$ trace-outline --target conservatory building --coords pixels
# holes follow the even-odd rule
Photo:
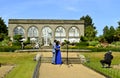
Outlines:
[[[30,37],[30,40],[34,40],[38,42],[40,42],[44,44],[44,46],[49,46],[49,44],[51,44],[55,39],[61,42],[64,42],[64,40],[67,40],[71,42],[79,42],[80,40],[80,36],[84,36],[84,21],[80,20],[63,20],[47,19],[9,19],[8,26],[8,34],[11,39],[12,40],[13,40],[13,36],[18,34],[22,36],[24,40],[27,40],[28,37]]]

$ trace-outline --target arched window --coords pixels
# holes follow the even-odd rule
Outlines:
[[[71,27],[69,31],[69,41],[72,42],[79,42],[80,39],[79,30],[77,27]]]
[[[22,35],[24,38],[24,33],[25,33],[24,29],[20,26],[19,26],[15,28],[14,31],[14,35]]]
[[[69,31],[69,36],[72,37],[79,37],[79,30],[75,27],[71,27]]]
[[[64,41],[66,37],[66,33],[64,28],[62,27],[58,27],[55,32],[55,39],[61,41],[59,42],[64,42]]]
[[[38,29],[37,28],[33,26],[34,27],[30,27],[28,30],[28,37],[33,38],[40,36],[38,34]]]
[[[42,30],[42,36],[44,44],[44,46],[49,46],[51,44],[52,40],[51,37],[52,39],[52,31],[50,27],[44,27]]]

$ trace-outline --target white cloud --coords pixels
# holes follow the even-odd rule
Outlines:
[[[77,8],[73,7],[65,7],[66,10],[69,11],[77,12],[79,10]]]

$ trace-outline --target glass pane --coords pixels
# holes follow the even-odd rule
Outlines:
[[[72,42],[79,42],[80,39],[79,34],[79,29],[78,31],[77,27],[72,27],[71,29],[70,27],[69,34],[69,41]]]
[[[24,36],[24,29],[21,27],[16,27],[14,30],[14,35],[20,35]]]
[[[61,42],[65,42],[63,41],[66,40],[66,33],[64,28],[62,27],[58,27],[55,32],[55,39]]]
[[[38,33],[38,29],[35,27],[30,27],[28,31],[28,37],[38,37],[39,36]]]
[[[76,27],[72,27],[69,31],[69,36],[72,37],[70,36],[75,37],[79,37],[79,31]]]
[[[79,42],[80,40],[80,38],[69,38],[69,40],[71,43],[74,42]]]
[[[63,27],[59,27],[56,29],[55,36],[61,36],[59,37],[63,36],[66,36],[65,29]]]
[[[50,27],[44,27],[42,31],[42,35],[44,43],[44,46],[49,46],[50,43],[51,45],[52,37],[52,31]]]

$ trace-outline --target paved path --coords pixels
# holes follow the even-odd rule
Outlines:
[[[65,65],[67,64],[58,65],[54,65],[50,63],[42,63],[40,67],[40,72],[39,70],[40,76],[39,78],[107,78],[102,75],[86,67],[81,64],[73,64]],[[40,53],[44,56],[42,57],[51,57],[52,56],[51,52],[47,52],[47,53],[44,52]],[[71,53],[70,52],[69,57],[77,57],[77,53]],[[62,57],[66,57],[66,53],[62,53]]]
[[[47,63],[42,63],[40,69],[40,77],[38,78],[105,78],[103,75],[99,74],[94,71],[89,69],[89,68],[86,67],[81,64],[72,64],[68,65],[64,64],[60,65],[54,65]]]

